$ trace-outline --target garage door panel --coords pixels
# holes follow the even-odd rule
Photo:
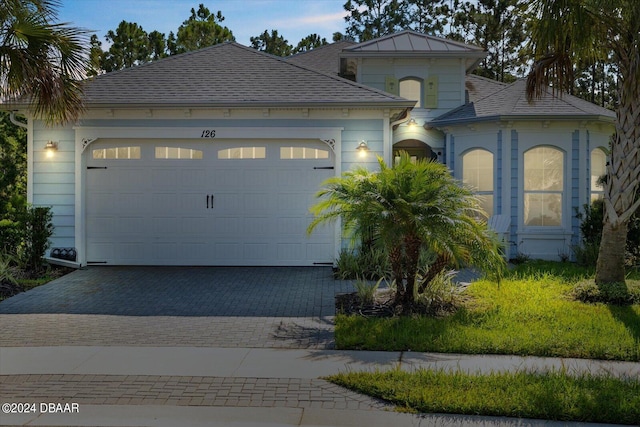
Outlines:
[[[197,159],[177,159],[155,158],[156,146],[178,145],[146,140],[139,142],[127,141],[125,145],[141,145],[142,157],[135,160],[103,159],[98,160],[88,157],[88,165],[106,165],[108,169],[95,169],[87,172],[87,253],[89,260],[114,264],[179,265],[312,265],[317,262],[332,262],[334,228],[317,229],[312,236],[307,236],[306,229],[312,218],[308,208],[316,202],[314,196],[322,181],[333,174],[333,170],[313,168],[332,166],[332,158],[295,160],[281,159],[281,146],[290,147],[284,150],[286,156],[308,156],[325,147],[322,143],[232,142],[218,142],[210,145],[190,144],[202,152]],[[267,147],[256,152],[259,158],[251,158],[251,152],[237,147]],[[219,157],[218,150],[232,149]],[[291,150],[295,145],[312,148]],[[230,153],[241,158],[223,158]]]
[[[178,228],[182,236],[187,235],[197,236],[202,239],[204,239],[206,235],[210,235],[211,229],[213,227],[210,227],[211,219],[203,217],[184,217],[179,221]]]
[[[222,242],[218,243],[215,243],[213,249],[213,257],[214,259],[223,261],[222,265],[227,264],[231,264],[230,261],[235,260],[242,259],[242,245],[236,242]]]
[[[242,219],[237,217],[227,217],[217,216],[214,221],[212,219],[210,226],[212,230],[212,238],[221,238],[236,237],[241,235],[241,223]]]
[[[252,169],[246,168],[243,173],[241,184],[242,184],[242,188],[246,189],[247,188],[267,190],[271,189],[274,184],[272,180],[272,172],[268,169],[264,168],[260,169]]]
[[[117,198],[117,202],[111,205],[106,211],[111,212],[120,216],[129,214],[132,215],[146,215],[148,211],[149,201],[150,199],[147,193],[136,192],[138,193],[120,193]]]
[[[265,242],[266,243],[245,243],[243,246],[243,259],[247,261],[248,265],[259,265],[263,263],[268,258],[270,253],[269,248],[269,244]]]
[[[154,168],[152,171],[152,179],[151,184],[154,189],[159,189],[174,190],[180,187],[180,170],[175,168]]]
[[[110,188],[115,191],[122,191],[132,187],[147,190],[151,188],[152,180],[148,173],[138,168],[136,169],[109,166],[107,170],[111,176],[109,180],[113,183]]]
[[[257,238],[261,236],[268,236],[272,235],[273,225],[273,220],[268,217],[245,217],[241,220],[242,222],[243,233],[253,236]]]
[[[305,259],[305,253],[303,245],[299,243],[279,243],[276,250],[279,261],[300,261]]]
[[[86,213],[88,217],[105,213],[112,212],[115,206],[117,206],[119,196],[117,194],[94,191],[89,198],[94,202],[92,203],[88,203],[86,209]]]

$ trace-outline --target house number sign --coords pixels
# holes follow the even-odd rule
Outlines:
[[[215,129],[204,129],[206,130],[202,130],[201,137],[202,138],[215,138],[216,134],[216,133]]]

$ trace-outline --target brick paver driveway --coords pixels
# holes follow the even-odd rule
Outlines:
[[[333,280],[330,267],[289,268],[263,267],[195,268],[175,267],[91,267],[73,273],[30,291],[0,302],[0,346],[95,345],[211,346],[224,347],[331,348],[333,344],[332,321],[335,293],[352,291],[350,282]]]

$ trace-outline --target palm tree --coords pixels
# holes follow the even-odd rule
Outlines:
[[[608,165],[604,199],[605,213],[595,279],[596,283],[621,282],[625,281],[624,254],[629,220],[640,205],[636,190],[640,187],[640,1],[634,0],[535,0],[531,6],[532,15],[536,21],[533,26],[532,40],[536,61],[528,78],[528,92],[530,97],[541,94],[550,83],[555,90],[568,91],[573,82],[574,65],[580,62],[608,61],[611,55],[619,72],[618,81],[618,100],[616,108],[615,134],[611,143],[611,157]]]
[[[501,277],[505,263],[499,252],[499,245],[484,223],[476,220],[481,210],[477,200],[470,191],[453,178],[444,165],[429,161],[420,161],[413,163],[407,153],[401,153],[399,163],[393,168],[387,167],[383,160],[379,158],[380,172],[371,172],[362,166],[326,181],[317,196],[321,199],[311,210],[317,216],[308,228],[309,233],[319,224],[341,218],[345,230],[354,240],[372,233],[377,243],[382,246],[389,258],[393,279],[397,285],[396,303],[401,306],[404,313],[411,312],[415,293],[423,291],[433,278],[448,265],[473,264]],[[438,256],[419,285],[420,289],[415,289],[420,253],[424,250],[432,251]]]
[[[60,4],[59,0],[3,0],[0,4],[0,78],[1,84],[0,97],[5,101],[28,102],[36,115],[44,118],[50,123],[63,123],[75,119],[82,110],[82,89],[80,81],[84,76],[88,58],[83,53],[88,31],[53,22],[57,19],[56,9]]]

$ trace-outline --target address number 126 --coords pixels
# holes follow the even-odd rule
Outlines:
[[[215,136],[215,130],[211,129],[209,130],[203,130],[201,136],[201,138],[214,138]]]

